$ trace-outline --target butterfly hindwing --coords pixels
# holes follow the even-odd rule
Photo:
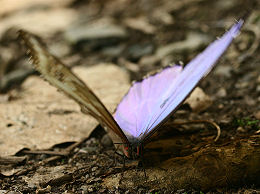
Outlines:
[[[111,130],[120,137],[124,144],[129,142],[126,137],[120,128],[111,115],[102,103],[90,89],[86,85],[83,81],[82,81],[68,68],[57,58],[50,53],[40,39],[34,35],[30,33],[23,30],[19,30],[19,36],[26,45],[30,56],[34,65],[35,69],[41,73],[44,78],[51,84],[57,88],[68,96],[76,101],[80,106],[83,113],[87,113],[91,115],[98,120],[103,127],[109,130]]]

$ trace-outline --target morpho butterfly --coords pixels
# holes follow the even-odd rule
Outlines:
[[[118,106],[113,116],[91,90],[58,59],[49,52],[39,38],[32,34],[23,30],[18,31],[19,36],[28,48],[28,52],[34,64],[35,69],[41,73],[46,80],[77,102],[80,106],[83,113],[89,114],[96,118],[102,126],[110,132],[112,132],[119,137],[123,145],[123,149],[125,156],[133,159],[139,157],[141,152],[140,150],[151,136],[177,109],[192,91],[203,77],[205,77],[212,69],[214,65],[231,43],[233,39],[237,36],[244,21],[242,19],[237,22],[220,38],[211,43],[206,49],[183,68],[178,65],[170,66],[165,68],[160,72],[145,78],[141,81],[135,82],[121,101]]]

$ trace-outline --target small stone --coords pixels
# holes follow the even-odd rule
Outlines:
[[[92,186],[88,188],[88,192],[94,192],[94,188]]]
[[[177,42],[176,42],[159,47],[156,52],[156,56],[160,57],[158,58],[163,58],[168,55],[170,55],[174,53],[180,53],[184,51],[191,51],[195,50],[203,45],[207,44],[209,42],[209,38],[207,35],[198,33],[196,32],[190,32],[185,40]]]
[[[257,85],[256,90],[256,92],[260,92],[260,85]]]
[[[227,66],[219,65],[221,66],[217,66],[216,70],[213,72],[217,75],[223,76],[228,78],[231,77],[232,66]]]
[[[237,129],[238,133],[239,132],[245,133],[246,131],[243,127],[239,126]]]
[[[257,83],[260,83],[260,76],[258,76],[257,79]]]
[[[256,105],[256,101],[252,98],[249,96],[245,96],[245,98],[244,98],[247,105],[252,106]]]
[[[105,18],[103,19],[97,20],[90,23],[80,23],[73,26],[66,31],[64,35],[66,39],[70,42],[74,44],[84,40],[85,41],[89,40],[112,39],[110,38],[115,39],[115,38],[119,39],[126,38],[128,35],[125,29],[121,26],[115,24],[112,18]]]
[[[88,191],[89,186],[83,185],[82,187],[81,185],[80,191],[81,189],[83,194],[84,192],[84,194],[89,192]]]
[[[224,105],[223,104],[219,104],[218,107],[220,109],[224,108]]]
[[[146,17],[138,17],[136,18],[128,18],[124,20],[124,23],[126,26],[135,30],[142,31],[143,33],[150,34],[154,34],[156,31],[156,27],[149,23],[149,22]]]
[[[115,46],[107,47],[103,49],[101,50],[103,51],[101,51],[103,55],[110,57],[118,57],[123,51],[125,47],[122,45],[119,45]]]
[[[148,56],[143,56],[139,61],[138,63],[142,66],[153,66],[157,64],[158,62],[159,64],[160,58],[156,57],[158,56],[152,55],[146,55]]]
[[[94,167],[90,170],[93,172],[97,170],[98,168],[99,167]]]
[[[225,89],[226,88],[220,88],[216,94],[217,97],[226,97],[227,93]]]
[[[134,60],[138,59],[145,55],[149,55],[153,52],[154,48],[154,46],[153,45],[149,43],[144,43],[146,44],[135,44],[129,47],[128,52],[129,57]]]
[[[113,143],[111,139],[108,134],[106,134],[102,137],[101,142],[101,144],[105,147],[110,147],[114,144]]]
[[[201,88],[197,87],[185,101],[184,103],[189,104],[189,105],[195,113],[196,112],[201,112],[207,109],[212,103],[212,99],[206,94],[204,92]]]
[[[180,189],[176,191],[176,194],[181,194],[185,193],[185,189]]]
[[[260,111],[259,111],[254,114],[254,115],[256,119],[260,120]]]

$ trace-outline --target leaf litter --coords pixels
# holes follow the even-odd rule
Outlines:
[[[253,11],[244,30],[250,32],[240,36],[245,38],[236,41],[219,63],[218,68],[229,66],[228,77],[224,70],[210,75],[199,85],[207,97],[203,98],[201,94],[194,98],[195,103],[200,98],[198,105],[183,105],[174,117],[177,121],[202,120],[212,120],[221,126],[221,136],[215,143],[216,131],[211,125],[199,124],[180,126],[173,125],[175,121],[171,119],[147,146],[145,169],[148,175],[145,179],[143,171],[136,168],[137,162],[126,161],[126,168],[122,170],[123,158],[115,155],[113,147],[101,140],[105,133],[95,120],[85,115],[81,114],[76,104],[37,77],[29,77],[20,87],[1,95],[1,118],[5,119],[1,127],[2,134],[6,128],[9,132],[1,136],[1,146],[5,147],[1,153],[1,172],[3,178],[0,182],[0,188],[5,191],[36,192],[60,192],[69,191],[73,193],[90,192],[96,193],[117,192],[177,192],[181,193],[197,191],[238,191],[244,193],[253,193],[259,190],[259,141],[259,91],[257,90],[259,73],[259,57],[255,54],[259,50],[258,31],[258,11]],[[201,50],[200,44],[191,48],[184,45],[185,49],[177,52],[171,50],[169,55],[159,61],[156,53],[158,49],[171,44],[184,42],[189,33],[195,33],[201,37],[211,34],[219,34],[230,25],[246,5],[243,1],[227,5],[220,2],[212,9],[212,3],[205,0],[196,1],[192,0],[173,2],[165,0],[158,5],[157,0],[147,3],[135,1],[130,4],[126,1],[105,1],[84,3],[83,1],[75,0],[59,8],[57,13],[66,15],[66,10],[72,10],[73,14],[67,21],[63,18],[65,23],[44,29],[44,21],[55,24],[43,17],[33,31],[45,37],[49,33],[49,39],[60,41],[67,30],[78,22],[78,27],[83,20],[74,20],[80,16],[91,25],[103,18],[113,18],[116,25],[124,30],[127,19],[142,19],[136,24],[144,22],[156,28],[156,32],[150,28],[148,35],[143,27],[128,26],[127,38],[95,40],[87,41],[69,42],[72,53],[66,53],[66,61],[73,61],[72,66],[80,64],[92,65],[107,61],[116,62],[120,67],[120,72],[107,70],[104,64],[96,72],[90,68],[77,67],[84,78],[93,77],[93,83],[101,85],[91,87],[112,112],[128,88],[129,72],[131,79],[139,79],[146,73],[163,65],[181,60],[185,63]],[[132,58],[133,48],[142,48],[137,44],[144,45],[148,42],[155,47],[155,53],[144,53]],[[5,21],[17,19],[16,11],[20,9],[18,5],[6,16]],[[106,48],[106,52],[116,47],[123,49],[112,55],[103,55],[99,52]],[[38,11],[47,14],[56,11],[49,3],[45,10]],[[122,84],[115,75],[120,75],[126,86],[118,90]],[[13,46],[14,53],[18,54],[17,61],[24,60]],[[29,133],[34,129],[39,129],[38,134]],[[166,15],[162,16],[156,10],[165,11]],[[152,59],[150,64],[144,62],[147,58]],[[227,93],[218,92],[220,88]],[[87,80],[87,84],[91,86],[91,81]],[[91,71],[85,76],[84,71]],[[27,23],[29,28],[34,25]],[[22,12],[17,15],[22,18]],[[24,14],[31,14],[25,10]],[[104,79],[106,71],[108,77]],[[107,90],[111,84],[111,91]],[[211,10],[210,15],[206,10]],[[75,53],[81,57],[75,57]],[[11,24],[4,27],[9,28]],[[223,12],[218,11],[224,8]],[[55,34],[60,35],[59,39]],[[74,130],[66,133],[70,129]],[[8,165],[4,164],[8,160]]]

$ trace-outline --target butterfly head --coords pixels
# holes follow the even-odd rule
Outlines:
[[[124,150],[124,154],[127,158],[135,160],[136,159],[140,158],[140,155],[142,155],[142,146],[139,144],[135,145],[135,144],[131,145],[124,146],[123,152]]]

